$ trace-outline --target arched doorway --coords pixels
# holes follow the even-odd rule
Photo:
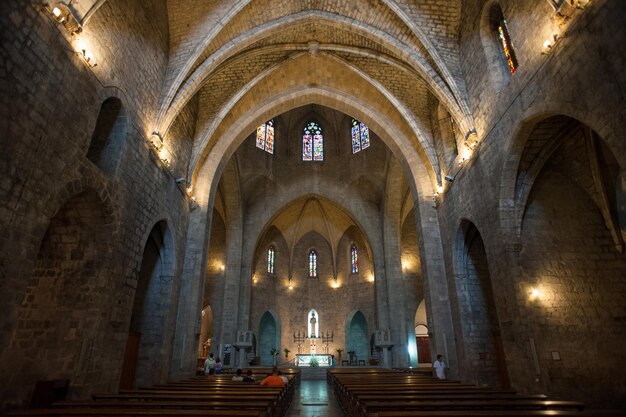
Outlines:
[[[415,316],[415,331],[417,354],[417,363],[429,364],[432,363],[430,347],[429,331],[427,323],[425,300],[422,300],[417,309]]]
[[[198,352],[198,358],[206,358],[209,354],[211,350],[212,340],[212,331],[213,313],[210,305],[208,305],[201,311],[201,327],[199,343]]]
[[[155,225],[151,231],[144,248],[141,266],[139,271],[129,331],[120,381],[120,389],[129,389],[135,386],[147,386],[164,381],[169,366],[168,349],[169,340],[165,337],[168,330],[168,321],[171,304],[173,273],[173,244],[171,235],[165,221],[161,221]]]
[[[272,311],[266,311],[261,318],[259,328],[259,345],[258,354],[260,357],[260,364],[264,366],[271,366],[274,362],[274,358],[272,351],[280,351],[280,321]]]
[[[365,361],[366,365],[368,363],[369,343],[367,321],[364,315],[359,310],[355,310],[349,314],[346,324],[346,345],[347,353],[354,351],[354,358],[349,357],[351,360],[351,365],[357,365],[359,360]]]
[[[508,376],[495,303],[494,299],[488,262],[484,243],[481,234],[473,223],[463,219],[457,236],[455,260],[456,287],[466,361],[465,365],[467,372],[466,378],[471,378],[478,383],[502,387],[509,387]]]

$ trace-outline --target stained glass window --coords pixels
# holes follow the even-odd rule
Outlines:
[[[356,245],[352,245],[351,250],[351,272],[354,274],[358,273],[358,253]]]
[[[274,265],[275,259],[275,250],[273,246],[269,246],[271,247],[268,249],[267,266],[267,271],[270,275],[275,273]]]
[[[498,24],[497,29],[497,34],[502,54],[507,64],[509,71],[511,75],[515,74],[518,64],[513,48],[510,36],[507,25],[506,19],[501,19]]]
[[[352,150],[353,154],[365,149],[369,147],[370,141],[369,128],[364,124],[352,118],[351,139],[352,137]]]
[[[317,255],[315,251],[316,250],[312,250],[309,255],[309,277],[313,278],[317,277]]]
[[[274,146],[274,131],[273,120],[271,120],[266,123],[264,123],[257,128],[256,141],[256,147],[262,149],[271,154],[273,154]]]
[[[324,157],[323,136],[321,127],[316,122],[311,122],[304,128],[303,139],[303,152],[302,157],[303,161],[323,161]]]

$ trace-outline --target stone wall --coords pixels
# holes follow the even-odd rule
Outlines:
[[[609,374],[599,369],[591,358],[602,357],[615,346],[623,345],[625,332],[610,330],[621,321],[623,307],[609,311],[603,306],[614,303],[587,281],[577,284],[573,277],[590,267],[609,270],[608,276],[622,273],[624,257],[605,245],[608,230],[591,232],[589,218],[601,219],[599,208],[566,203],[577,194],[563,195],[569,185],[563,181],[562,190],[541,187],[542,180],[520,176],[519,168],[523,166],[522,157],[532,142],[531,131],[537,123],[551,116],[560,114],[576,118],[597,132],[620,166],[624,167],[625,146],[622,137],[624,114],[621,96],[626,80],[619,58],[604,40],[620,41],[625,35],[619,28],[625,12],[623,5],[601,1],[586,9],[577,11],[577,17],[567,27],[567,37],[561,39],[548,55],[541,55],[541,46],[545,35],[555,26],[548,4],[536,7],[530,2],[501,1],[502,9],[507,19],[520,64],[518,71],[498,93],[490,78],[480,34],[482,6],[488,2],[475,1],[464,4],[461,43],[462,63],[480,142],[470,161],[462,167],[443,195],[438,211],[441,224],[450,292],[457,298],[461,296],[454,288],[453,272],[460,253],[454,250],[461,219],[469,219],[480,231],[484,243],[510,380],[514,389],[527,392],[550,391],[555,397],[583,399],[594,405],[607,405],[606,392],[617,405],[623,396],[623,387],[615,386],[614,381],[624,379],[618,369]],[[578,320],[579,314],[560,303],[576,304],[583,302],[582,311],[599,309],[607,314],[601,327],[613,335],[604,339],[603,346],[579,343],[585,353],[567,351],[568,358],[553,362],[551,352],[563,348],[559,341],[567,339],[568,328],[574,332],[589,328]],[[558,303],[547,301],[548,305],[529,304],[529,284],[551,286],[555,281],[569,289],[559,294]],[[578,238],[593,232],[594,242],[585,243],[585,256],[578,258],[578,249],[559,261],[547,261],[562,251],[570,253],[563,241],[570,232]],[[518,200],[520,188],[539,187],[546,202]],[[462,379],[473,380],[469,365],[476,358],[460,357]],[[458,338],[463,327],[461,312],[455,312],[455,326]],[[535,340],[540,376],[534,367],[531,339]],[[584,165],[570,166],[569,173],[585,171]],[[594,323],[601,314],[591,314],[583,323]],[[593,384],[574,383],[584,374]],[[547,222],[556,220],[559,215],[559,231]],[[599,251],[607,258],[605,262],[595,259]],[[537,331],[542,326],[550,324],[550,332]],[[621,293],[621,283],[614,282],[616,291]],[[623,360],[617,353],[612,359],[618,363]],[[521,214],[527,211],[527,219],[521,224]],[[549,249],[546,245],[551,241],[559,242]],[[546,230],[552,230],[551,238],[547,240]],[[576,363],[574,372],[568,360]],[[547,142],[554,143],[558,138],[554,136]],[[542,220],[529,220],[538,215]],[[579,160],[580,151],[572,161]]]
[[[92,391],[110,391],[117,388],[131,314],[138,271],[149,232],[158,221],[166,220],[176,242],[172,277],[179,267],[183,250],[181,240],[186,232],[187,199],[148,148],[146,137],[153,123],[158,91],[163,79],[167,57],[167,26],[164,1],[154,1],[129,4],[111,0],[101,7],[85,28],[83,36],[94,45],[98,66],[90,70],[73,51],[67,38],[50,18],[29,3],[8,1],[1,4],[2,52],[0,123],[6,139],[0,165],[1,224],[2,236],[0,240],[3,316],[0,342],[3,403],[19,403],[29,399],[36,379],[70,378],[72,397],[85,397]],[[111,166],[99,168],[86,157],[92,138],[107,137],[94,133],[102,103],[109,97],[119,98],[127,129],[113,129],[119,158]],[[175,311],[170,310],[162,326],[172,335]],[[58,320],[41,320],[53,309]],[[48,291],[60,294],[42,299],[40,295]],[[94,216],[104,216],[106,222],[93,223]],[[178,296],[176,281],[172,285],[172,297]],[[167,367],[167,363],[155,363],[155,367]],[[44,338],[51,331],[56,337]]]

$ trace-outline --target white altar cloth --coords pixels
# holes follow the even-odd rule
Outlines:
[[[319,363],[319,367],[327,367],[331,366],[331,354],[319,354],[315,355],[309,354],[296,354],[295,362],[295,366],[306,367],[310,366],[310,362],[311,358],[315,357]]]

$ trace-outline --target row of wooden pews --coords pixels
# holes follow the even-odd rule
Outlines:
[[[605,417],[623,415],[618,412],[586,410],[583,402],[550,400],[544,395],[522,395],[510,390],[498,390],[490,387],[462,383],[458,381],[440,380],[432,377],[430,369],[398,370],[346,368],[336,368],[328,371],[328,382],[347,417],[420,417],[424,416],[443,417],[467,416],[472,417],[498,416],[503,417],[566,416],[577,417],[588,416]]]
[[[7,413],[6,416],[105,416],[109,417],[122,416],[214,416],[237,417],[284,417],[290,405],[301,378],[299,369],[280,369],[289,381],[284,388],[261,386],[260,381],[266,376],[271,373],[271,369],[254,368],[255,383],[248,383],[232,381],[233,373],[226,373],[209,377],[197,377],[187,380],[131,390],[122,390],[117,394],[94,394],[91,401],[63,401],[55,403],[51,408],[18,410]]]

